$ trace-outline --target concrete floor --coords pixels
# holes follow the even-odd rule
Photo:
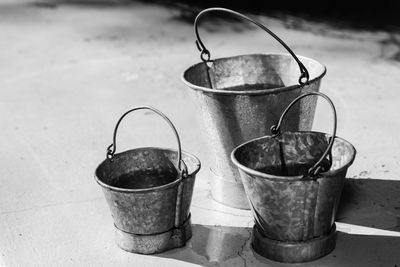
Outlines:
[[[105,5],[52,2],[0,1],[0,122],[2,126],[0,145],[3,151],[0,155],[0,265],[10,266],[292,266],[267,260],[254,255],[250,247],[250,232],[253,222],[250,212],[226,207],[210,199],[209,153],[205,147],[206,141],[196,117],[197,109],[180,77],[185,69],[199,60],[191,25],[179,20],[179,12],[154,5],[138,4],[117,4]],[[350,141],[358,151],[356,160],[349,170],[341,208],[338,215],[339,234],[336,248],[329,256],[301,266],[400,266],[400,176],[399,107],[400,62],[395,60],[399,52],[399,35],[385,32],[357,32],[333,29],[325,25],[303,23],[299,29],[288,29],[287,22],[265,17],[258,17],[290,45],[295,52],[315,59],[327,66],[328,72],[322,83],[321,91],[329,95],[335,103],[338,111],[338,135]],[[202,162],[202,169],[198,175],[191,209],[194,235],[186,247],[151,256],[131,254],[121,250],[114,244],[112,219],[100,188],[93,179],[94,170],[105,157],[105,149],[112,141],[112,131],[119,116],[128,109],[147,103],[165,112],[178,128],[184,149],[198,156]],[[281,48],[261,32],[235,23],[233,27],[225,26],[232,22],[220,22],[213,31],[203,31],[215,57],[271,51],[282,52]],[[175,147],[175,141],[168,127],[157,118],[138,113],[124,122],[119,131],[119,151],[140,146]],[[327,107],[318,105],[313,129],[329,132],[331,123]]]

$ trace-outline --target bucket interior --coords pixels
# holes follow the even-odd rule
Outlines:
[[[184,79],[191,84],[200,87],[214,89],[235,91],[254,90],[261,90],[298,85],[298,81],[300,74],[299,66],[290,54],[256,54],[252,55],[244,55],[226,58],[214,59],[209,69],[205,63],[199,63],[189,68],[184,74]],[[299,58],[309,72],[310,80],[322,77],[325,73],[325,67],[318,62],[308,58],[299,56]]]
[[[112,161],[108,159],[103,162],[96,170],[96,176],[100,182],[108,186],[124,189],[147,189],[161,186],[173,183],[180,178],[176,167],[178,154],[176,151],[156,148],[141,148],[115,154]],[[182,160],[186,163],[188,170],[188,174],[190,175],[198,170],[200,166],[200,162],[194,157],[186,153],[182,153]]]
[[[316,132],[286,132],[277,137],[266,136],[246,143],[235,150],[233,156],[239,164],[250,169],[263,173],[276,176],[297,176],[307,174],[309,169],[320,159],[328,146],[330,135]],[[323,160],[321,165],[324,171],[332,171],[337,170],[350,163],[354,159],[355,151],[351,144],[340,138],[336,137],[332,149],[332,161],[327,158]]]

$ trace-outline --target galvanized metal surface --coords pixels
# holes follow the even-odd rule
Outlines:
[[[237,170],[230,160],[230,153],[238,145],[246,141],[268,134],[270,128],[289,101],[302,93],[312,91],[318,91],[321,79],[325,74],[326,68],[314,60],[296,55],[276,34],[260,23],[238,12],[224,8],[209,8],[200,12],[195,19],[194,26],[197,47],[201,53],[200,58],[204,61],[189,68],[183,73],[183,81],[194,90],[196,99],[200,106],[210,150],[214,156],[212,171],[213,176],[212,195],[214,199],[226,205],[237,208],[249,209],[247,199]],[[198,29],[199,18],[210,12],[222,12],[237,16],[256,25],[278,41],[286,50],[290,54],[268,54],[246,55],[225,58],[211,59],[211,54],[202,41]],[[310,130],[313,122],[315,107],[315,100],[308,100],[301,103],[293,113],[287,128],[291,130]]]
[[[185,246],[187,240],[189,240],[192,236],[191,221],[189,216],[184,223],[180,226],[172,229],[166,232],[158,234],[144,235],[138,235],[130,233],[127,233],[115,227],[115,239],[118,246],[124,250],[131,252],[143,254],[148,254],[159,253],[170,249],[177,248]]]
[[[234,180],[230,179],[226,179],[223,177],[217,175],[214,170],[210,168],[211,182],[211,195],[214,200],[218,202],[226,205],[232,207],[244,209],[249,209],[245,192],[242,182],[238,182]]]
[[[193,156],[183,152],[183,158],[188,168],[188,176],[182,179],[176,170],[174,163],[177,159],[177,152],[172,150],[148,147],[146,148],[139,148],[116,154],[111,162],[109,158],[101,164],[96,171],[96,176],[100,185],[102,186],[105,197],[109,205],[116,227],[126,232],[137,234],[152,234],[161,233],[169,230],[174,227],[178,227],[181,223],[187,219],[195,180],[195,175],[200,167],[200,162]],[[177,225],[175,222],[175,214],[179,211],[180,215]],[[177,207],[177,201],[181,201],[181,208]]]
[[[315,260],[328,254],[336,247],[336,238],[337,234],[335,224],[334,224],[331,230],[328,234],[309,240],[297,242],[284,242],[267,238],[258,230],[256,226],[253,227],[252,246],[254,252],[262,256],[276,261],[290,263],[297,263]]]
[[[126,250],[143,254],[160,252],[167,249],[182,245],[189,237],[188,226],[183,226],[188,220],[190,212],[190,207],[196,175],[200,168],[200,162],[195,156],[181,151],[179,138],[174,127],[173,128],[177,137],[179,151],[153,147],[138,148],[115,154],[115,137],[119,122],[128,113],[125,113],[119,121],[114,133],[113,152],[107,154],[107,159],[102,162],[96,170],[96,181],[101,185],[117,229],[116,238],[118,245]],[[160,115],[159,111],[150,107],[141,107],[130,110],[149,109]],[[177,241],[168,240],[167,236],[176,239],[182,239]],[[185,171],[180,169],[180,165],[185,167]]]
[[[282,179],[293,179],[290,177],[307,174],[309,169],[314,165],[316,161],[322,157],[328,146],[325,134],[312,132],[286,132],[278,136],[267,138],[261,138],[250,141],[240,148],[235,155],[236,159],[249,173],[253,170],[260,172],[278,176]],[[322,163],[327,171],[331,165],[330,160],[324,159]]]
[[[332,166],[329,171],[314,179],[305,179],[303,174],[290,176],[280,175],[280,151],[273,157],[265,156],[271,154],[268,150],[266,154],[259,151],[270,149],[267,143],[272,143],[273,137],[264,137],[257,140],[258,150],[251,141],[251,151],[247,149],[247,144],[234,151],[233,155],[237,161],[247,195],[252,204],[252,211],[258,225],[266,237],[277,240],[288,241],[302,241],[314,238],[328,233],[333,224],[337,207],[339,203],[341,191],[343,186],[347,169],[354,159],[355,151],[351,144],[340,138],[336,137],[332,151]],[[317,157],[304,157],[308,152],[298,153],[302,162],[295,164],[287,164],[290,173],[302,170],[307,174],[308,168],[314,164],[325,151],[318,146],[315,151],[309,153]],[[304,145],[288,148],[286,151],[292,151],[294,156],[298,152],[306,151]],[[332,137],[326,134],[310,132],[309,137],[314,133],[319,136],[325,135],[325,141]],[[292,138],[291,133],[286,133],[281,138]],[[270,162],[278,164],[273,169],[269,167]]]
[[[271,127],[271,132],[274,137],[281,135],[281,126],[284,119],[286,115],[293,106],[302,99],[311,96],[317,96],[323,98],[330,106],[332,112],[333,118],[333,128],[331,137],[329,143],[326,147],[324,152],[314,164],[307,172],[307,175],[311,177],[316,177],[320,173],[329,169],[330,165],[326,166],[327,165],[322,163],[327,159],[329,160],[329,164],[331,164],[331,155],[330,153],[336,136],[337,126],[337,116],[336,109],[333,103],[330,98],[326,95],[322,93],[318,92],[309,92],[299,96],[292,101],[283,112],[277,124]],[[314,138],[307,138],[309,136],[300,134],[297,134],[297,138],[292,141],[290,146],[295,147],[300,144],[304,143],[307,151],[315,150],[316,145],[309,142]],[[299,156],[301,153],[300,149],[296,149],[293,161],[301,162]],[[307,140],[303,140],[306,136]],[[319,135],[312,135],[316,137]],[[288,152],[285,153],[288,155]]]
[[[250,203],[257,228],[266,240],[262,246],[269,250],[268,244],[273,245],[269,240],[276,240],[289,243],[287,247],[281,246],[282,251],[291,250],[289,244],[293,242],[302,242],[315,239],[330,233],[333,226],[337,209],[347,170],[354,160],[356,152],[353,146],[345,140],[335,136],[336,130],[336,111],[332,102],[327,96],[321,93],[311,92],[300,96],[291,102],[280,118],[278,125],[270,128],[274,135],[266,136],[246,142],[235,149],[232,153],[232,162],[238,167]],[[281,135],[279,129],[283,118],[290,107],[302,98],[311,95],[317,95],[325,98],[331,105],[334,116],[333,135],[315,132],[285,132]],[[310,260],[307,252],[304,259],[296,258],[296,262],[306,261]],[[293,252],[296,256],[298,248],[292,246]],[[288,258],[281,261],[292,261],[290,252]],[[327,248],[322,248],[321,253],[325,253]],[[255,242],[253,246],[263,244]],[[263,248],[255,247],[260,252]],[[307,251],[307,243],[303,243]],[[327,246],[332,243],[328,241]]]
[[[297,84],[299,73],[298,66],[289,54],[257,54],[253,55],[245,55],[228,58],[215,59],[210,68],[210,82],[206,63],[199,63],[186,70],[183,75],[183,81],[191,88],[199,107],[210,152],[213,156],[213,163],[212,170],[221,181],[214,181],[212,187],[223,187],[213,190],[213,197],[226,205],[238,208],[249,208],[248,204],[237,168],[230,162],[230,154],[235,147],[249,140],[269,134],[271,126],[277,122],[281,113],[291,100],[305,92],[318,91],[320,86],[321,79],[325,73],[325,67],[314,60],[303,57],[299,57],[309,71],[310,75],[310,82],[303,86]],[[289,113],[283,131],[310,130],[312,126],[316,104],[316,99],[304,99]],[[225,196],[232,196],[236,199],[229,198]],[[229,186],[224,186],[225,182]],[[237,199],[240,195],[242,199]]]

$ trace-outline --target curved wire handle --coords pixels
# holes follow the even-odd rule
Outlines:
[[[299,96],[293,100],[283,112],[279,120],[277,125],[273,125],[270,130],[273,136],[273,137],[277,136],[281,134],[280,129],[283,119],[286,114],[296,102],[305,97],[312,95],[316,95],[322,97],[330,104],[333,114],[334,119],[333,132],[329,142],[329,144],[327,148],[324,153],[314,166],[309,169],[308,173],[310,176],[314,176],[318,175],[321,170],[321,166],[320,165],[322,162],[331,151],[336,135],[337,123],[337,116],[335,107],[333,103],[330,98],[326,95],[322,93],[318,92],[309,92]]]
[[[197,47],[201,53],[200,56],[201,60],[206,63],[211,61],[211,55],[209,51],[201,40],[198,30],[198,21],[205,13],[212,12],[220,11],[235,15],[240,17],[256,25],[269,34],[279,42],[292,56],[295,60],[299,66],[301,74],[298,81],[300,85],[306,84],[309,80],[309,73],[305,66],[302,63],[291,49],[279,37],[266,27],[260,23],[238,12],[229,9],[223,8],[215,7],[213,8],[209,8],[202,11],[196,16],[194,23],[194,28],[197,40],[196,39],[196,43]]]
[[[111,160],[113,159],[116,149],[116,137],[119,125],[124,118],[125,116],[134,111],[146,109],[146,110],[150,110],[162,117],[169,125],[172,129],[175,135],[177,141],[178,147],[178,165],[177,165],[180,172],[182,174],[186,175],[187,173],[187,167],[182,158],[181,144],[179,136],[175,127],[173,124],[166,115],[165,115],[160,111],[153,107],[149,106],[141,106],[132,109],[126,112],[121,116],[116,125],[114,130],[113,137],[113,142],[109,147],[108,145],[106,157]]]

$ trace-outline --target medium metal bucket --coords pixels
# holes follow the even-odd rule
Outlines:
[[[213,176],[211,188],[213,198],[219,202],[235,208],[250,209],[247,201],[239,173],[230,160],[230,154],[235,147],[246,141],[268,134],[271,126],[278,118],[283,109],[289,104],[290,100],[305,92],[319,90],[321,80],[327,70],[323,65],[312,59],[295,55],[286,44],[268,29],[259,23],[241,14],[231,10],[220,8],[210,8],[199,13],[194,24],[198,47],[201,51],[201,58],[203,62],[193,65],[183,73],[183,82],[192,89],[194,97],[199,104],[204,124],[204,130],[207,136],[208,144],[214,158],[211,172]],[[200,18],[206,13],[217,11],[227,12],[238,16],[255,24],[267,32],[285,47],[289,54],[260,54],[244,55],[210,60],[210,52],[205,47],[199,36],[197,25]],[[286,130],[310,130],[312,126],[316,103],[316,99],[308,99],[301,102],[290,115],[287,121]]]
[[[238,167],[252,210],[255,221],[252,243],[253,249],[259,254],[271,259],[283,262],[301,262],[313,260],[327,254],[334,249],[336,234],[334,220],[347,170],[354,160],[356,152],[355,148],[347,141],[336,136],[336,112],[332,102],[326,95],[316,92],[312,92],[297,97],[287,108],[283,113],[277,125],[271,128],[273,136],[266,136],[249,141],[237,147],[232,153],[232,162]],[[323,96],[331,105],[334,116],[334,129],[332,135],[312,131],[300,132],[288,132],[280,133],[280,129],[283,118],[290,108],[300,99],[312,95]]]
[[[169,119],[157,109],[145,106],[132,109],[126,112],[119,120],[114,130],[113,143],[107,148],[107,158],[97,168],[95,174],[96,181],[102,188],[114,221],[116,242],[118,246],[127,251],[144,254],[158,253],[170,249],[184,246],[186,241],[191,237],[190,208],[196,173],[200,170],[200,161],[194,156],[181,150],[180,140],[177,131]],[[125,116],[131,112],[144,109],[151,110],[165,119],[174,131],[178,145],[178,150],[150,147],[138,148],[116,154],[116,136],[119,124]]]

